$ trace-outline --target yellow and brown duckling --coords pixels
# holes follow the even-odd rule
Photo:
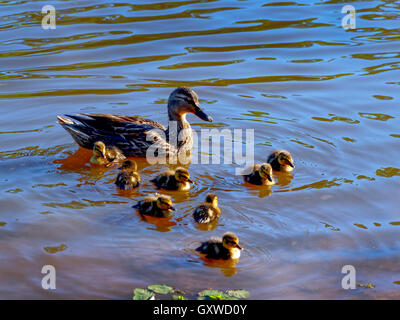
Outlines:
[[[272,165],[273,170],[277,171],[288,172],[292,172],[295,167],[293,159],[291,155],[288,151],[284,150],[274,150],[268,157],[267,162]]]
[[[250,173],[246,175],[243,175],[245,181],[251,184],[258,185],[272,185],[276,182],[275,181],[273,177],[272,166],[268,163],[264,163],[260,164],[254,164]]]
[[[203,223],[205,224],[214,221],[219,218],[220,214],[220,210],[218,206],[218,199],[216,195],[212,193],[208,193],[206,197],[205,202],[200,205],[194,210],[193,215],[194,220],[199,223]]]
[[[185,191],[190,189],[190,183],[194,182],[190,179],[190,175],[187,169],[180,167],[175,170],[168,170],[163,172],[158,176],[152,180],[151,180],[155,185],[158,188],[169,190]]]
[[[168,218],[172,216],[175,209],[172,202],[170,197],[165,195],[158,195],[154,196],[150,196],[146,197],[142,200],[138,201],[138,203],[132,207],[137,209],[140,214],[145,215],[151,216],[159,218]]]
[[[228,232],[223,235],[222,239],[220,238],[212,238],[207,241],[202,243],[196,250],[202,254],[208,259],[219,260],[235,260],[240,258],[242,248],[239,245],[239,239],[233,232]]]
[[[139,186],[141,179],[139,174],[137,171],[137,165],[135,161],[131,160],[125,160],[120,168],[121,170],[116,179],[115,183],[118,188],[122,190],[130,190]]]
[[[94,164],[95,165],[104,165],[109,166],[116,162],[121,161],[125,159],[125,157],[122,152],[118,148],[114,146],[110,147],[106,147],[106,146],[102,141],[98,141],[94,143],[93,149],[93,153],[90,159],[90,163]]]

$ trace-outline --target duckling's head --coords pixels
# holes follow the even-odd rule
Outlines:
[[[170,120],[177,120],[187,113],[192,113],[204,121],[212,122],[214,120],[204,112],[200,107],[199,100],[197,95],[194,91],[187,87],[177,87],[170,95],[168,101],[168,109]]]
[[[164,211],[175,211],[175,208],[174,208],[170,197],[165,195],[159,195],[156,202],[158,208]]]
[[[122,164],[122,165],[119,169],[123,170],[136,171],[137,171],[137,165],[135,161],[133,160],[125,160]]]
[[[294,164],[291,154],[287,151],[283,150],[278,154],[277,159],[280,165],[284,167],[289,167],[293,168],[295,167]]]
[[[93,151],[93,155],[96,157],[106,158],[106,148],[105,144],[101,141],[98,141],[94,143]]]
[[[273,181],[272,174],[272,168],[270,164],[268,163],[264,163],[262,164],[261,165],[259,171],[261,177],[268,179],[271,183]]]
[[[212,193],[208,193],[206,197],[205,202],[210,204],[214,207],[218,207],[218,199],[216,195]]]
[[[193,183],[194,182],[190,179],[190,175],[186,168],[184,168],[180,167],[175,170],[175,177],[177,181],[184,183],[189,182],[189,183]]]
[[[239,249],[239,250],[243,249],[239,246],[239,240],[237,236],[233,233],[232,232],[228,232],[224,234],[222,239],[223,245],[223,246],[229,250],[235,249]]]

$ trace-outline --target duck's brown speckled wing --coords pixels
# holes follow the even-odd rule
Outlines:
[[[117,147],[127,156],[146,156],[146,149],[155,141],[147,141],[147,133],[154,129],[167,130],[164,126],[157,122],[139,117],[133,116],[124,116],[105,114],[76,114],[72,115],[60,116],[58,118],[60,123],[71,135],[80,146],[91,150],[95,141],[102,141],[107,145],[113,145]]]

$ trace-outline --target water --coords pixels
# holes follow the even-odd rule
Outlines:
[[[43,30],[41,9],[47,1],[0,1],[0,98],[2,114],[0,118],[0,260],[0,298],[106,298],[131,299],[133,288],[165,282],[193,294],[202,289],[248,289],[253,299],[297,298],[399,298],[400,243],[399,84],[400,4],[395,1],[367,1],[351,2],[357,10],[356,30],[345,31],[341,26],[343,1],[210,1],[136,2],[97,1],[53,1],[57,14],[57,30]],[[129,196],[118,193],[113,183],[117,169],[93,169],[87,164],[90,153],[80,149],[56,121],[56,114],[80,112],[97,112],[140,115],[167,124],[166,100],[172,89],[180,85],[190,86],[200,95],[202,105],[214,119],[215,128],[255,128],[256,161],[263,161],[271,149],[282,148],[290,150],[297,165],[292,179],[282,178],[270,191],[245,186],[230,165],[191,165],[190,172],[197,184],[188,194],[172,194],[177,211],[171,225],[157,225],[141,220],[130,207],[138,199],[155,191],[149,180],[165,167],[138,162],[144,184]],[[237,234],[245,251],[236,267],[207,265],[192,251],[200,241],[228,230]],[[191,212],[209,190],[218,194],[222,213],[219,223],[212,231],[199,230],[192,222]],[[357,282],[374,284],[376,289],[343,290],[341,268],[349,263],[357,269]],[[50,292],[41,289],[41,267],[47,264],[55,265],[57,272],[57,290]],[[205,124],[190,114],[189,120],[197,132]]]

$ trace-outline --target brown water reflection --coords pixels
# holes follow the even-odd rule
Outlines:
[[[24,1],[0,2],[0,96],[3,112],[0,121],[0,260],[0,298],[108,298],[131,299],[133,288],[158,283],[166,283],[192,293],[205,288],[227,289],[248,288],[251,298],[360,299],[399,299],[400,238],[399,91],[399,34],[400,4],[394,1],[365,1],[354,3],[357,11],[357,29],[345,31],[341,27],[343,1],[270,1],[204,0],[134,3],[110,1],[53,1],[58,16],[56,30],[41,30],[42,15],[37,3]],[[165,123],[166,116],[165,103],[172,88],[181,85],[192,86],[199,95],[201,103],[214,118],[215,123],[199,123],[195,117],[187,116],[196,131],[206,128],[255,130],[255,161],[264,162],[269,151],[279,147],[290,150],[296,162],[296,170],[290,175],[275,173],[277,183],[268,189],[247,185],[235,173],[236,165],[191,164],[188,169],[196,183],[189,192],[173,193],[155,190],[150,180],[166,166],[148,164],[144,159],[136,159],[143,182],[139,189],[129,192],[119,192],[113,184],[118,168],[94,168],[89,165],[90,152],[79,148],[56,122],[57,113],[96,112],[139,115]],[[238,235],[244,250],[238,263],[230,266],[203,261],[193,250],[202,241],[212,236],[220,236],[229,229]],[[136,201],[156,192],[169,194],[178,210],[169,221],[161,221],[141,217],[132,208]],[[222,213],[218,223],[202,227],[193,222],[192,213],[208,192],[217,193]],[[374,283],[375,289],[358,288],[352,292],[341,289],[341,267],[348,264],[356,266],[358,283]],[[55,265],[57,272],[57,290],[50,294],[41,288],[41,267],[47,264]]]

